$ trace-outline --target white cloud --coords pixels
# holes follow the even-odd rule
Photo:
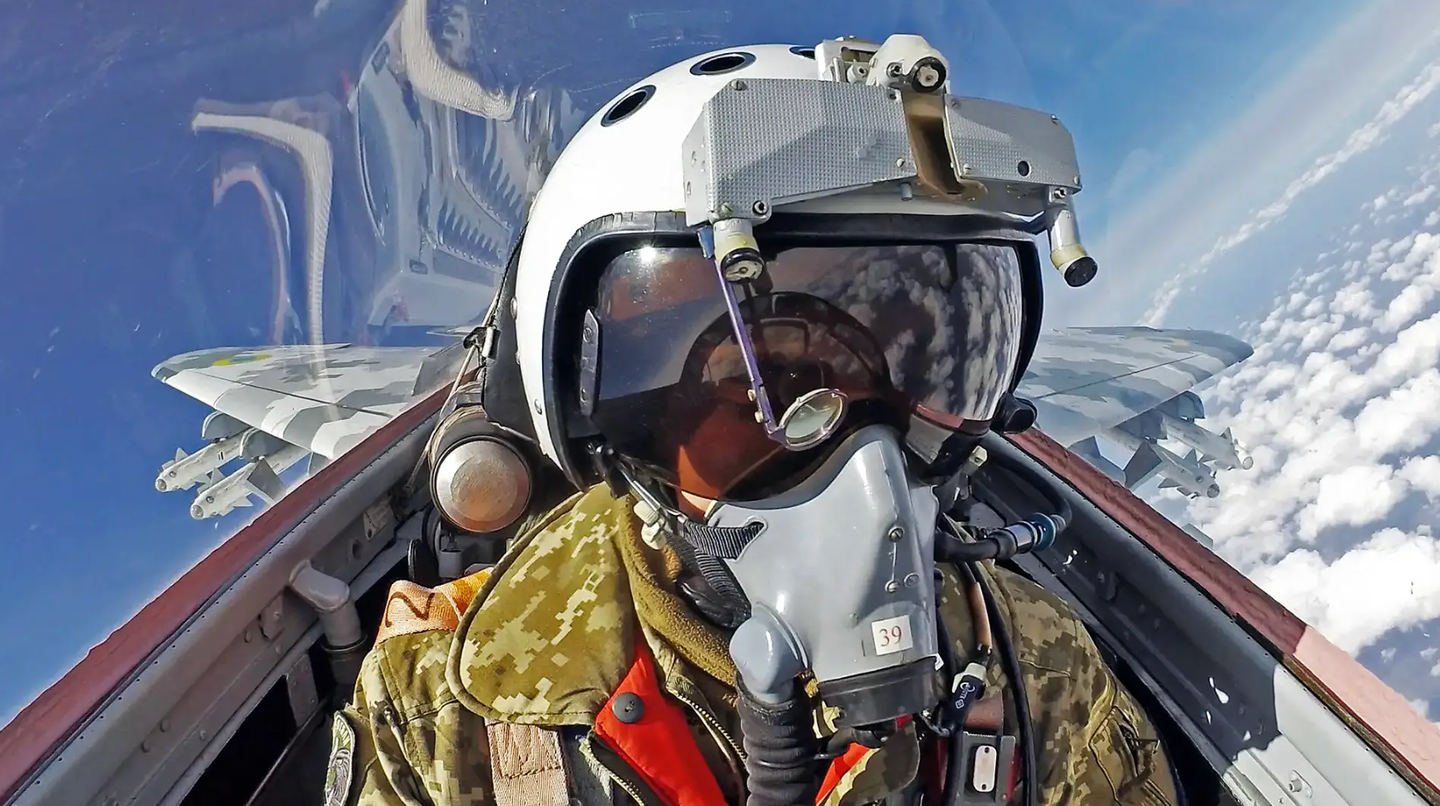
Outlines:
[[[1389,332],[1394,332],[1404,325],[1414,320],[1425,307],[1434,295],[1434,289],[1422,286],[1409,286],[1400,292],[1392,301],[1379,323],[1380,329]]]
[[[1434,455],[1407,459],[1398,472],[1398,476],[1402,478],[1413,487],[1432,499],[1440,498],[1440,458]],[[1429,653],[1434,654],[1434,650],[1430,649]]]
[[[1255,582],[1343,650],[1353,654],[1372,643],[1380,635],[1392,629],[1410,627],[1440,616],[1440,540],[1388,528],[1328,565],[1315,551],[1301,550],[1290,553],[1274,565],[1260,569],[1254,575]]]
[[[1374,318],[1378,313],[1373,293],[1369,288],[1370,279],[1366,277],[1351,282],[1342,288],[1336,293],[1331,307],[1333,311],[1359,320],[1366,320]]]
[[[1394,477],[1394,471],[1388,466],[1371,464],[1354,466],[1323,476],[1318,480],[1314,500],[1300,509],[1297,515],[1300,536],[1307,541],[1313,540],[1323,529],[1338,525],[1364,526],[1382,520],[1401,499],[1408,488],[1405,482]]]
[[[1355,328],[1336,334],[1326,346],[1327,352],[1334,353],[1343,352],[1357,347],[1364,343],[1368,334],[1364,328]]]
[[[1436,187],[1431,185],[1406,197],[1402,203],[1405,206],[1411,206],[1424,203],[1432,198],[1437,191]]]
[[[1397,205],[1434,185],[1431,169],[1440,166],[1439,152],[1405,171],[1403,183],[1380,196],[1414,222],[1401,231],[1372,219],[1340,240],[1322,246],[1318,262],[1300,254],[1288,289],[1277,295],[1269,312],[1239,333],[1254,345],[1253,357],[1217,380],[1205,397],[1212,430],[1230,426],[1239,440],[1249,445],[1256,464],[1248,471],[1220,471],[1221,497],[1187,502],[1185,516],[1214,538],[1216,551],[1347,652],[1356,653],[1388,632],[1440,618],[1440,544],[1425,521],[1440,509],[1440,458],[1429,450],[1440,438],[1440,249],[1440,234],[1419,228],[1423,209]],[[1400,520],[1408,502],[1425,510],[1413,522]],[[1440,678],[1440,658],[1433,648],[1426,657]]]

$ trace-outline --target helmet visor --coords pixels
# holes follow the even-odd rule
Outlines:
[[[835,415],[832,409],[806,408],[818,390],[833,390],[844,398],[849,415],[904,423],[912,412],[952,428],[967,420],[990,420],[1009,387],[1018,361],[1022,308],[1020,259],[1011,245],[966,243],[889,246],[796,247],[771,256],[761,279],[734,287],[743,329],[773,412],[789,412],[793,422]],[[640,247],[613,258],[601,278],[596,309],[599,340],[592,420],[610,445],[684,491],[713,498],[733,497],[737,484],[772,466],[796,469],[816,461],[825,447],[791,451],[769,438],[758,419],[755,392],[713,262],[696,249]]]

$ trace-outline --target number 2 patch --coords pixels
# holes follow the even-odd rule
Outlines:
[[[871,622],[872,635],[875,647],[876,654],[881,655],[891,654],[907,650],[913,647],[909,615],[879,620]]]
[[[343,806],[349,797],[353,773],[353,760],[355,745],[355,733],[348,721],[342,713],[337,712],[332,723],[332,745],[325,783],[324,798],[323,802],[325,806]]]

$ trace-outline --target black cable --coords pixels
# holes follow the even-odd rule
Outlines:
[[[436,515],[436,509],[433,504],[426,507],[422,514],[421,533],[421,540],[433,549],[439,549],[432,540],[431,531],[432,516]]]
[[[991,628],[1005,672],[1011,683],[1010,687],[1015,705],[1018,724],[1019,742],[1023,760],[1021,775],[1021,784],[1025,789],[1024,803],[1028,806],[1038,806],[1037,774],[1038,767],[1027,694],[1018,659],[1008,630],[989,587],[976,576],[991,622]]]
[[[959,654],[952,641],[941,614],[937,595],[935,618],[936,623],[937,640],[941,647],[944,662],[947,668],[942,680],[945,693],[948,698],[954,678],[959,675],[962,669]],[[935,573],[937,592],[943,583],[943,574],[937,569]]]
[[[1065,526],[1074,522],[1073,509],[1068,501],[1055,486],[1043,478],[1035,471],[1023,465],[1018,458],[997,451],[988,455],[982,470],[992,465],[997,465],[1024,480],[1050,504],[1054,511],[1053,513]]]
[[[949,516],[942,513],[937,522],[937,529],[935,533],[935,551],[937,560],[959,567],[963,564],[998,558],[1000,551],[1000,545],[992,540],[967,541],[961,537],[959,526]]]
[[[942,530],[937,530],[935,537],[935,550],[938,559],[957,565],[985,560],[998,559],[1000,552],[1000,544],[993,540],[984,540],[973,542],[966,542],[955,536],[947,534]]]

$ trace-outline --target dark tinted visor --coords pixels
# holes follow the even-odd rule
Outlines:
[[[952,428],[967,420],[990,420],[1007,390],[1018,360],[1022,312],[1021,269],[1013,247],[995,244],[939,244],[931,245],[795,248],[773,255],[761,280],[736,287],[741,316],[774,412],[784,412],[798,397],[821,387],[839,390],[869,421],[889,416],[898,424],[914,412]],[[714,498],[729,497],[739,483],[774,465],[792,469],[814,461],[826,445],[805,451],[788,451],[767,437],[757,419],[753,392],[713,262],[696,249],[641,247],[616,256],[602,275],[595,314],[600,326],[597,375],[592,421],[618,452],[640,462],[684,491]]]

